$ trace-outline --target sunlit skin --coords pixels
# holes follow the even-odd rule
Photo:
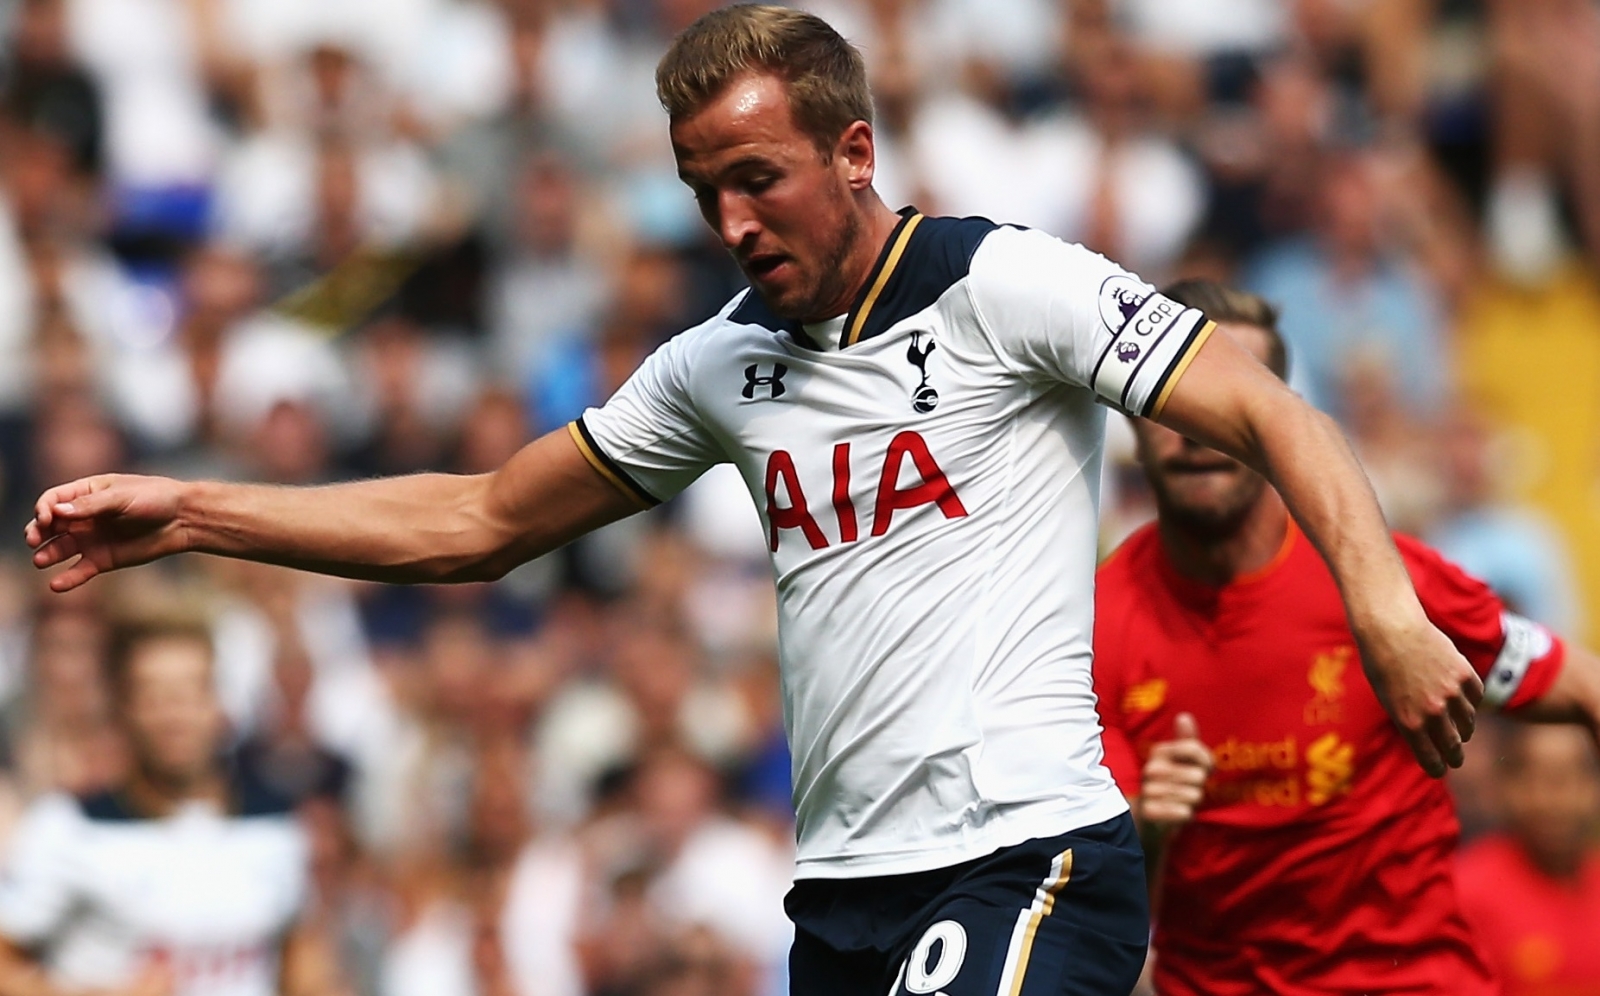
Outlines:
[[[680,176],[693,192],[702,214],[771,309],[783,317],[806,322],[826,320],[847,313],[899,219],[871,188],[875,164],[872,126],[863,120],[850,124],[826,151],[794,123],[784,83],[774,76],[751,73],[737,79],[694,114],[672,122],[670,133]]]
[[[142,641],[131,652],[122,681],[120,713],[136,761],[130,791],[152,809],[162,810],[183,799],[221,795],[222,785],[216,761],[227,723],[214,689],[210,647],[199,639],[167,636]]]
[[[1239,461],[1151,421],[1136,418],[1137,455],[1154,492],[1160,512],[1158,526],[1165,547],[1176,569],[1183,575],[1211,584],[1221,584],[1266,565],[1281,547],[1290,516],[1282,500],[1263,477]],[[1252,325],[1220,322],[1218,327],[1264,364],[1269,354],[1269,335]]]

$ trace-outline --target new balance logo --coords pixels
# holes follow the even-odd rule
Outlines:
[[[759,364],[748,365],[744,370],[745,384],[741,393],[744,399],[754,399],[757,387],[765,387],[769,390],[769,398],[777,398],[783,396],[787,390],[782,380],[788,371],[786,364],[774,363],[772,376],[759,376]]]

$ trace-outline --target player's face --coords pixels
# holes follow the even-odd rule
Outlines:
[[[1147,419],[1135,419],[1139,459],[1155,495],[1161,518],[1203,536],[1223,538],[1233,533],[1260,499],[1267,485],[1264,479],[1239,461]],[[1219,330],[1228,334],[1263,362],[1267,362],[1270,342],[1266,334],[1252,325],[1219,324]]]
[[[871,126],[859,121],[847,128],[832,149],[824,151],[793,122],[785,84],[773,76],[750,74],[735,81],[697,113],[672,123],[671,136],[681,179],[692,189],[702,214],[767,304],[781,316],[806,321],[827,319],[847,312],[856,287],[866,275],[856,263],[864,225],[854,194],[869,187],[874,169]]]
[[[173,637],[148,640],[135,647],[127,664],[123,704],[124,719],[136,761],[147,775],[165,782],[184,784],[203,778],[212,770],[224,735],[225,720],[214,689],[209,647],[199,640]]]

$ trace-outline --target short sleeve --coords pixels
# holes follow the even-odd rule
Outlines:
[[[1152,417],[1159,414],[1177,380],[1214,326],[1203,315],[1156,292],[1155,288],[1104,257],[1040,232],[1004,227],[991,233],[972,256],[968,285],[974,308],[1000,354],[1022,373],[1089,388],[1100,398],[1127,414]]]
[[[1447,635],[1484,681],[1486,707],[1513,710],[1542,696],[1553,684],[1565,659],[1562,641],[1543,626],[1507,609],[1499,597],[1483,582],[1471,576],[1427,546],[1409,537],[1397,536],[1396,543],[1406,563],[1419,598],[1431,622]]]
[[[658,347],[603,406],[588,409],[568,430],[593,467],[636,502],[646,509],[678,494],[714,464],[727,460],[696,411],[690,392],[691,359],[698,330],[691,330]]]
[[[62,925],[74,902],[73,855],[81,843],[82,816],[75,801],[63,795],[49,795],[36,800],[23,815],[13,834],[0,878],[0,934],[19,946],[30,947],[45,941]]]

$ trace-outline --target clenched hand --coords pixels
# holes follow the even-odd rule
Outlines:
[[[1142,770],[1140,794],[1135,804],[1135,815],[1142,834],[1161,837],[1171,833],[1190,821],[1204,796],[1204,787],[1214,765],[1212,754],[1201,740],[1195,718],[1190,713],[1180,713],[1174,721],[1174,739],[1155,744]]]

